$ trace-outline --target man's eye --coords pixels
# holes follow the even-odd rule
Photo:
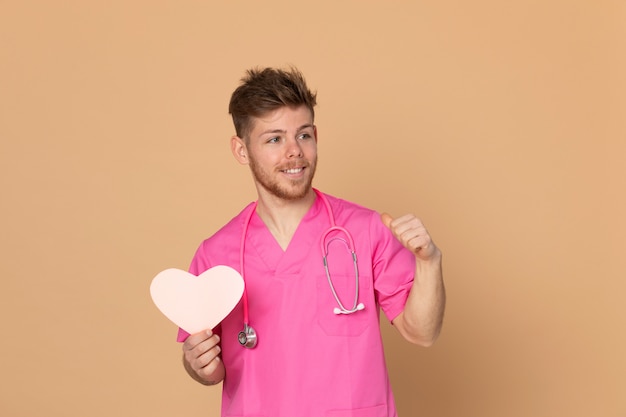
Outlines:
[[[307,133],[304,133],[299,136],[300,139],[308,139],[312,136],[311,135]]]
[[[279,141],[279,137],[271,137],[273,138],[269,138],[267,142],[270,143],[275,143]]]

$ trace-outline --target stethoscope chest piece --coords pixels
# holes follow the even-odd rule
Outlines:
[[[250,326],[246,323],[243,330],[238,333],[238,340],[240,344],[244,347],[249,348],[254,348],[257,343],[257,338],[256,331]]]

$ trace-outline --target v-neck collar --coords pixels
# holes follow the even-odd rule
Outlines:
[[[321,236],[321,223],[315,219],[323,208],[323,203],[319,194],[300,222],[289,243],[288,247],[284,251],[256,211],[252,216],[246,238],[247,242],[246,247],[253,249],[259,257],[266,265],[268,269],[277,273],[298,273],[310,251],[317,250],[317,243]]]

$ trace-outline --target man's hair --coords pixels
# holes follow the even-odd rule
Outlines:
[[[295,107],[305,105],[311,112],[314,119],[314,107],[316,103],[316,94],[310,91],[302,74],[294,66],[286,70],[271,68],[258,69],[260,68],[249,69],[241,80],[239,87],[233,92],[229,105],[229,112],[232,116],[237,136],[245,139],[252,129],[253,118],[258,117],[284,106]]]

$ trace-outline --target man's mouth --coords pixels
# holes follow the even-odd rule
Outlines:
[[[297,174],[303,171],[304,168],[302,167],[298,168],[294,168],[282,170],[282,172],[289,174]]]

